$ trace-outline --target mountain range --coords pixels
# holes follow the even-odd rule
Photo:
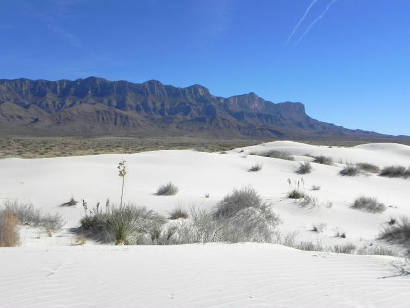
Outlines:
[[[181,88],[163,84],[159,81],[153,80],[138,84],[126,81],[109,81],[103,78],[89,77],[84,79],[55,81],[20,79],[8,80],[4,79],[0,80],[0,135],[5,136],[178,136],[194,136],[218,138],[332,139],[343,140],[410,140],[408,136],[390,136],[362,130],[352,130],[313,119],[306,114],[304,105],[296,102],[273,103],[251,93],[224,98],[212,95],[207,88],[197,85]]]

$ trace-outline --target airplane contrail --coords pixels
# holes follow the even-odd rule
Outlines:
[[[312,22],[306,29],[304,33],[302,34],[298,40],[297,39],[296,45],[298,45],[302,40],[310,31],[317,22],[324,17],[327,12],[330,8],[337,0],[331,0],[326,7],[322,13],[314,20]]]
[[[286,44],[288,44],[292,38],[295,34],[298,29],[309,13],[311,9],[315,4],[318,0],[313,0],[307,8],[304,13],[295,26],[292,31],[287,40]]]

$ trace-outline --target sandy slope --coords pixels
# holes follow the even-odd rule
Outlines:
[[[9,266],[0,268],[0,281],[1,307],[278,307],[408,307],[410,282],[408,278],[397,276],[391,269],[391,257],[339,255],[325,253],[305,252],[270,244],[238,244],[234,245],[210,244],[204,245],[114,247],[112,246],[56,247],[48,249],[34,249],[28,248],[4,249],[0,251],[1,262]]]
[[[191,245],[172,247],[129,247],[95,246],[88,240],[86,247],[72,247],[76,240],[68,228],[78,226],[83,212],[81,205],[70,208],[58,206],[73,197],[77,200],[86,199],[90,207],[109,198],[114,203],[119,201],[121,179],[117,176],[116,165],[122,159],[127,160],[128,172],[126,179],[125,200],[154,209],[166,215],[174,206],[210,208],[235,188],[252,185],[282,218],[281,232],[297,231],[299,240],[318,240],[327,245],[350,243],[363,246],[373,242],[389,218],[404,215],[410,216],[409,192],[410,180],[385,178],[372,174],[365,174],[354,177],[343,177],[337,174],[347,162],[368,162],[381,166],[396,164],[410,166],[410,147],[396,144],[370,144],[348,148],[316,146],[292,142],[273,142],[246,148],[233,150],[225,154],[190,151],[159,151],[125,155],[120,154],[28,160],[18,159],[0,159],[0,200],[16,199],[22,202],[30,202],[45,212],[59,212],[66,221],[65,229],[52,237],[27,227],[21,229],[21,248],[0,249],[0,263],[8,265],[0,267],[0,307],[61,307],[200,306],[337,307],[408,307],[410,298],[408,278],[398,277],[378,279],[383,276],[393,275],[392,258],[388,257],[342,255],[303,252],[271,244]],[[305,208],[285,197],[290,188],[286,179],[296,180],[302,178],[294,172],[301,161],[312,160],[305,154],[330,156],[337,162],[331,166],[313,164],[313,173],[303,176],[305,191],[317,200],[318,206]],[[382,214],[372,214],[350,209],[353,200],[362,195],[377,198],[390,207]],[[247,153],[269,149],[286,151],[296,156],[296,162],[255,156]],[[180,189],[176,196],[155,196],[158,186],[172,180]],[[319,234],[311,231],[312,224],[326,223],[325,232]],[[264,165],[260,172],[247,172],[248,168],[257,163]],[[347,233],[346,240],[334,236],[339,230]],[[311,185],[320,185],[320,191],[310,191]]]

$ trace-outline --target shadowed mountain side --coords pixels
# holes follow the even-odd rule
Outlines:
[[[0,135],[55,136],[101,136],[105,135],[120,136],[174,136],[178,135],[227,138],[276,138],[313,139],[379,140],[410,139],[406,136],[396,137],[358,130],[352,130],[315,120],[306,115],[303,104],[290,102],[275,104],[265,100],[252,93],[225,98],[213,96],[205,87],[198,85],[182,88],[166,85],[154,80],[139,84],[123,81],[110,81],[100,78],[91,77],[74,81],[64,80],[54,81],[21,79],[11,80],[0,80]]]

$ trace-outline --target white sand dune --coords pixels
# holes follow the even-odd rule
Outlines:
[[[271,244],[192,245],[157,247],[117,247],[88,243],[83,247],[73,247],[74,237],[68,228],[78,226],[83,213],[81,203],[74,207],[59,207],[72,197],[80,202],[84,198],[92,208],[98,201],[103,205],[108,197],[112,203],[119,203],[121,179],[117,174],[116,164],[125,158],[128,168],[125,190],[125,200],[166,214],[176,206],[210,208],[235,188],[251,186],[269,203],[282,219],[281,232],[298,232],[298,238],[321,242],[327,245],[353,243],[359,246],[373,243],[389,217],[410,216],[409,190],[410,180],[386,178],[373,174],[363,174],[353,177],[343,177],[338,174],[345,163],[368,162],[379,166],[396,165],[410,166],[410,147],[396,144],[370,144],[347,148],[308,145],[289,141],[281,141],[233,150],[226,154],[197,152],[192,150],[166,151],[42,159],[0,159],[0,200],[17,200],[31,203],[46,213],[60,213],[66,221],[65,229],[51,238],[27,227],[21,229],[21,248],[0,249],[0,263],[8,265],[0,268],[0,307],[156,307],[160,306],[193,307],[227,306],[236,307],[257,306],[280,307],[410,307],[409,279],[401,277],[379,278],[383,276],[394,275],[391,257],[341,255],[304,252]],[[302,179],[295,172],[301,161],[311,160],[306,154],[331,156],[336,163],[331,166],[314,164],[312,173],[303,176],[305,192],[317,199],[318,206],[304,208],[285,197],[290,188],[286,179]],[[351,205],[358,196],[376,197],[389,207],[384,213],[373,214],[351,209]],[[246,154],[270,149],[284,151],[296,156],[296,162]],[[176,196],[158,196],[154,194],[159,186],[171,181],[180,188]],[[325,223],[327,227],[323,233],[311,232],[312,224]],[[248,172],[248,168],[257,163],[263,166],[260,172]],[[337,231],[346,232],[347,239],[335,238]],[[310,191],[312,184],[322,188],[317,191]]]
[[[2,249],[0,253],[1,264],[9,264],[0,268],[0,281],[1,307],[212,307],[403,307],[408,308],[410,280],[397,275],[391,269],[392,257],[339,255],[326,253],[305,252],[270,244],[238,244],[234,245],[209,244],[203,245],[114,247],[110,246],[84,246],[43,249],[21,248]]]

